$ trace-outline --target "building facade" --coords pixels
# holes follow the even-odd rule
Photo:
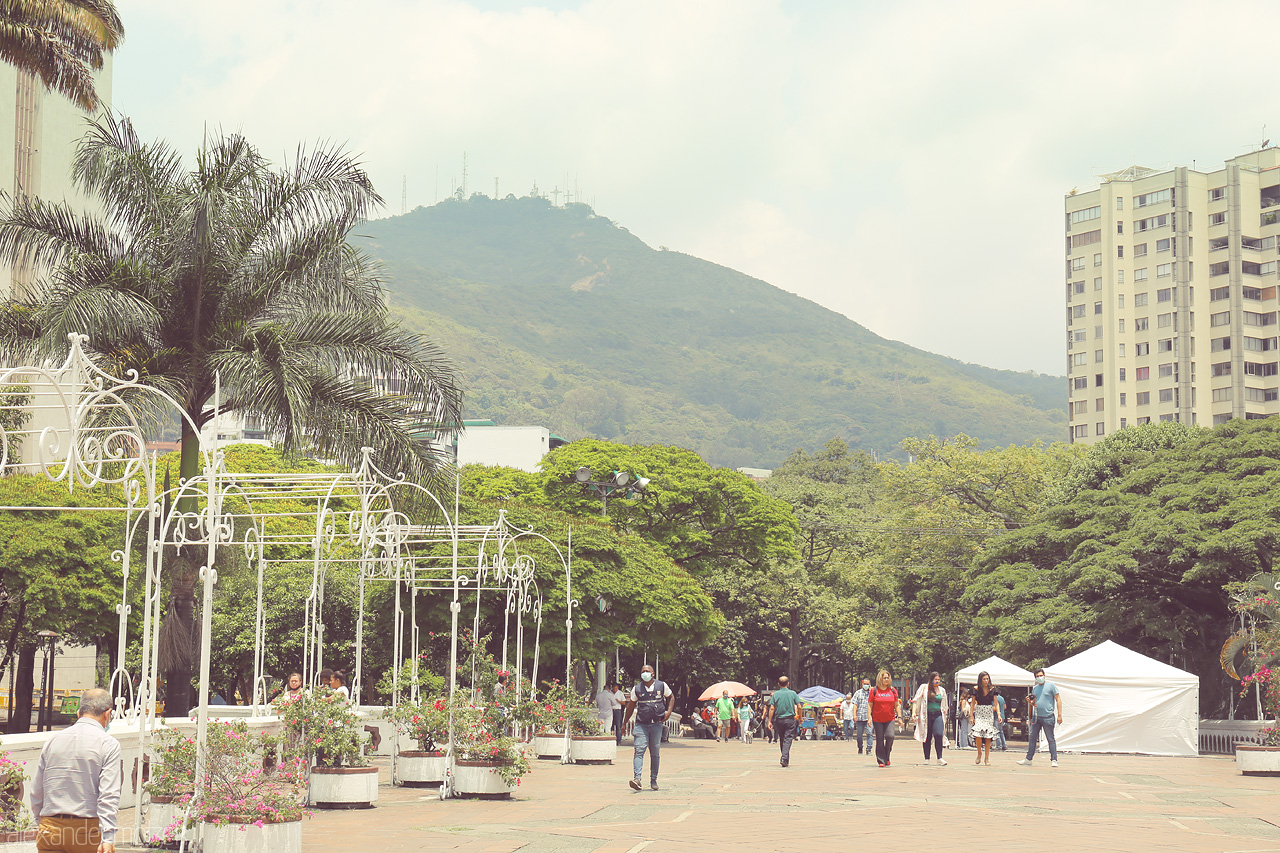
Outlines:
[[[1259,418],[1280,414],[1280,378],[1277,374],[1277,239],[1280,235],[1280,148],[1269,147],[1228,160],[1221,170],[1206,173],[1183,167],[1160,171],[1135,166],[1103,177],[1099,188],[1065,197],[1066,303],[1069,440],[1091,443],[1128,426],[1164,421],[1213,426],[1234,418]]]

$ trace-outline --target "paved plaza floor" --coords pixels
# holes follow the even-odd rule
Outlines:
[[[974,766],[974,752],[947,750],[948,766],[924,765],[920,745],[908,737],[897,740],[890,768],[879,769],[873,757],[856,755],[853,743],[802,742],[795,744],[790,768],[779,767],[777,745],[683,740],[663,746],[659,792],[644,791],[630,790],[632,748],[624,743],[613,766],[567,766],[539,760],[510,801],[440,800],[433,790],[390,787],[385,769],[376,809],[318,813],[304,823],[303,849],[309,853],[420,851],[600,851],[604,853],[662,853],[666,851],[814,851],[818,849],[921,851],[948,849],[1090,851],[1280,851],[1280,778],[1241,777],[1230,757],[1168,758],[1125,756],[1060,756],[1060,767],[1052,769],[1043,753],[1030,768],[1015,765],[1022,752],[993,753],[991,766]]]

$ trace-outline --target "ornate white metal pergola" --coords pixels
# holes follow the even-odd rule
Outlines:
[[[110,681],[118,716],[139,726],[139,753],[145,752],[156,723],[163,561],[167,550],[200,555],[200,643],[197,742],[203,750],[209,719],[211,628],[218,550],[238,546],[257,573],[252,714],[266,711],[264,576],[272,561],[300,559],[268,557],[274,546],[309,546],[312,575],[303,624],[303,681],[309,684],[324,664],[325,590],[330,571],[340,563],[358,567],[358,594],[352,698],[358,705],[362,692],[366,587],[373,582],[395,584],[393,674],[407,656],[417,666],[420,647],[417,609],[420,592],[449,595],[451,616],[450,696],[457,690],[458,639],[463,601],[474,595],[473,631],[479,629],[482,600],[487,594],[503,608],[503,669],[509,668],[508,646],[514,639],[514,690],[526,690],[523,672],[525,627],[535,628],[530,684],[536,684],[543,606],[535,578],[536,564],[520,545],[535,539],[549,546],[566,578],[566,681],[570,675],[573,613],[570,542],[563,549],[543,535],[513,526],[502,511],[493,525],[459,525],[457,484],[451,508],[423,486],[379,470],[368,447],[350,473],[229,473],[217,435],[201,440],[199,474],[168,488],[159,477],[157,452],[147,452],[147,428],[158,416],[177,414],[191,431],[201,433],[176,400],[132,374],[120,379],[101,371],[85,351],[86,336],[71,334],[69,352],[60,366],[28,365],[0,369],[0,390],[24,387],[30,401],[0,407],[8,422],[29,418],[19,429],[0,426],[0,472],[38,475],[67,486],[69,493],[111,483],[123,489],[123,504],[75,508],[123,513],[124,547],[112,553],[123,571],[118,615],[117,664]],[[142,576],[141,655],[136,673],[126,667],[127,640],[139,569]],[[291,511],[267,510],[284,498],[304,508]],[[6,506],[0,511],[50,510],[47,506]],[[414,522],[406,507],[431,518],[429,523]],[[562,761],[572,761],[567,733]],[[440,796],[453,793],[447,780]]]

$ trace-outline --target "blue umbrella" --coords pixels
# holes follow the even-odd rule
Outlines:
[[[812,705],[827,705],[839,703],[844,697],[844,693],[821,686],[813,686],[802,691],[797,695],[803,704]]]

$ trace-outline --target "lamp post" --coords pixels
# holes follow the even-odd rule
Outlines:
[[[575,480],[587,490],[602,500],[602,516],[607,518],[607,503],[610,497],[632,497],[643,496],[651,480],[643,477],[638,478],[628,472],[613,470],[607,480],[592,480],[593,473],[588,467],[580,467],[575,473]]]
[[[42,695],[37,724],[37,731],[49,731],[52,727],[52,698],[54,649],[59,633],[49,630],[38,631],[38,636],[45,647],[44,665],[42,676]]]

